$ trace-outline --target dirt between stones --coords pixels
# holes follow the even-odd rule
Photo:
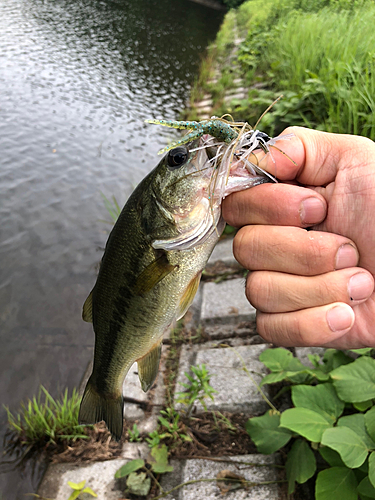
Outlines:
[[[221,414],[230,421],[230,429],[227,424],[217,413],[216,420],[211,413],[191,417],[189,422],[180,420],[181,432],[191,437],[192,441],[174,440],[169,438],[162,441],[167,444],[171,457],[180,458],[210,457],[231,456],[258,453],[245,430],[245,424],[249,417],[242,414],[225,413]],[[124,430],[123,438],[119,443],[111,439],[110,433],[103,422],[95,425],[93,429],[88,430],[89,440],[78,440],[66,447],[63,451],[55,450],[50,457],[51,463],[59,463],[66,462],[75,463],[82,462],[103,461],[117,458],[121,455],[123,444],[129,440],[129,434],[128,430],[132,428],[133,422]]]

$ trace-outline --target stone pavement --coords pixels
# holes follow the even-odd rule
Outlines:
[[[250,416],[263,414],[267,407],[256,387],[265,373],[265,367],[258,359],[261,352],[269,346],[256,334],[255,321],[255,311],[244,298],[245,278],[238,277],[217,282],[203,281],[191,308],[186,317],[185,327],[197,330],[199,326],[204,329],[204,343],[182,345],[176,387],[176,392],[184,389],[178,384],[186,379],[185,372],[189,372],[191,365],[205,364],[210,374],[210,383],[217,392],[213,401],[207,399],[207,409],[235,413],[243,413]],[[116,500],[125,498],[120,483],[113,478],[116,470],[132,458],[147,457],[150,448],[144,443],[124,443],[121,459],[85,464],[58,464],[49,466],[38,492],[42,497],[58,500],[67,500],[71,491],[67,484],[68,481],[79,482],[84,480],[97,493],[100,500]],[[166,491],[185,481],[215,477],[221,469],[231,470],[256,483],[276,480],[278,472],[274,466],[278,461],[278,456],[257,454],[231,457],[225,462],[197,459],[173,460],[174,472],[163,475],[162,484]],[[141,390],[135,364],[131,369],[124,384],[124,395],[139,401],[150,402],[154,405],[161,405],[164,400],[163,378],[160,373],[153,390],[146,394]],[[283,491],[274,484],[232,491],[222,496],[227,500],[280,500],[285,497]],[[221,494],[216,482],[199,482],[182,488],[169,495],[168,500],[216,499]],[[139,429],[143,432],[149,432],[156,428],[159,406],[153,406],[153,411],[149,415],[136,404],[126,403],[125,418],[129,421],[137,420]],[[230,240],[225,240],[217,245],[208,265],[217,264],[218,259],[230,266],[234,265]],[[239,465],[234,462],[248,462],[264,466]],[[298,356],[306,356],[304,349],[299,349]],[[204,412],[203,406],[197,405],[197,412]],[[244,364],[249,371],[251,378],[243,370]],[[91,371],[89,366],[83,382]],[[170,347],[164,346],[166,352]],[[161,371],[165,368],[162,362]]]

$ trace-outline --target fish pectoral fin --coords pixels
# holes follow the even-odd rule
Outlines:
[[[151,290],[163,279],[173,271],[178,268],[178,266],[170,264],[168,260],[167,255],[163,253],[162,255],[146,267],[137,278],[134,289],[134,295],[143,295]]]
[[[82,313],[82,319],[86,322],[92,323],[93,322],[92,315],[92,291],[91,291],[84,303]]]
[[[145,356],[137,360],[138,368],[138,374],[141,384],[142,389],[145,393],[150,389],[158,373],[159,365],[160,361],[162,344],[162,339],[159,344],[148,352]]]
[[[177,320],[181,318],[186,312],[190,306],[195,296],[198,289],[201,277],[202,272],[199,272],[190,282],[184,292],[182,296],[180,301]]]

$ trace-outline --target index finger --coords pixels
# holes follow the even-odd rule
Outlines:
[[[362,162],[367,160],[365,156],[369,154],[368,144],[370,140],[364,137],[341,134],[335,134],[298,127],[289,127],[283,131],[274,147],[270,146],[271,155],[267,154],[259,165],[282,181],[288,181],[295,180],[300,183],[309,186],[323,186],[333,181],[337,174],[338,170],[355,165],[359,156]],[[291,133],[295,135],[291,139],[283,140],[282,136]]]

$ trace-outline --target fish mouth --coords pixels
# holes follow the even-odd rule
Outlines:
[[[257,161],[257,157],[253,153],[257,150],[247,148],[247,143],[242,138],[233,140],[229,145],[214,138],[209,135],[203,135],[196,149],[205,149],[208,158],[204,170],[209,173],[210,179],[204,194],[210,204],[210,209],[214,220],[214,213],[225,197],[232,193],[264,183],[277,182],[276,178],[264,170],[258,165],[251,160]]]

